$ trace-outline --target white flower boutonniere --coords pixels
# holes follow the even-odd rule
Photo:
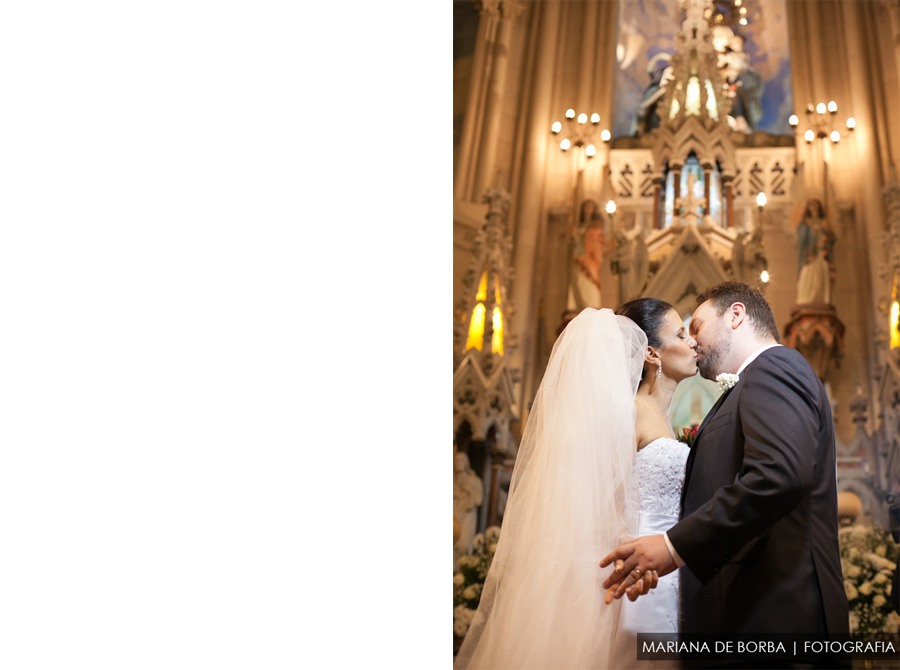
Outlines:
[[[724,392],[734,387],[739,380],[739,376],[736,374],[722,373],[716,376],[716,380],[720,392]]]

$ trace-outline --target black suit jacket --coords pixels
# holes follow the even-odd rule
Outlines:
[[[831,409],[822,383],[800,353],[787,347],[775,347],[760,354],[741,374],[737,385],[723,396],[703,422],[688,458],[682,497],[682,519],[667,534],[686,566],[681,569],[683,632],[728,635],[770,633],[849,634],[848,603],[843,586],[838,539],[836,460]]]

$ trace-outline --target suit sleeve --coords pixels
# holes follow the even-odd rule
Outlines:
[[[813,488],[818,440],[819,418],[817,404],[808,390],[811,379],[801,379],[805,372],[795,375],[770,363],[749,371],[740,396],[735,420],[739,421],[744,439],[744,452],[741,470],[731,484],[719,488],[711,499],[668,531],[669,539],[687,566],[702,583],[707,584],[722,567],[745,546],[794,509]],[[714,443],[706,446],[716,448]]]

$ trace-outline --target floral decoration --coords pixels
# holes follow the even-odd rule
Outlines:
[[[889,535],[870,517],[865,517],[855,524],[842,527],[839,531],[840,552],[845,591],[849,602],[850,631],[854,638],[862,639],[880,633],[900,633],[900,615],[892,609],[891,599],[893,574],[897,566],[898,546]]]
[[[695,424],[691,427],[687,427],[683,428],[683,434],[677,437],[678,441],[685,443],[690,447],[692,447],[698,431],[699,429],[699,424]]]
[[[734,387],[739,380],[739,374],[721,373],[716,376],[715,382],[716,381],[720,392],[724,392]]]
[[[499,526],[490,526],[484,534],[478,533],[473,539],[473,553],[458,558],[459,571],[453,575],[454,633],[454,654],[457,652],[479,605],[484,582],[496,551],[500,530]]]

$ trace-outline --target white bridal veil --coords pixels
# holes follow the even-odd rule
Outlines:
[[[555,344],[533,404],[515,466],[498,546],[484,586],[479,606],[453,667],[458,668],[609,668],[622,600],[606,605],[601,584],[612,568],[601,569],[598,561],[634,533],[633,504],[625,504],[635,447],[634,426],[634,402],[648,340],[635,323],[608,310],[585,309],[569,323]]]

